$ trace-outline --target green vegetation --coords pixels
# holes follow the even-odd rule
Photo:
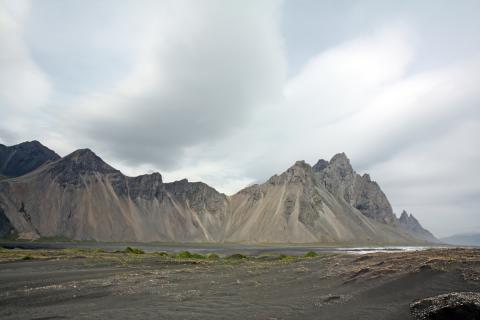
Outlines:
[[[124,251],[122,252],[126,253],[139,254],[143,254],[145,253],[142,249],[131,247],[126,247]]]
[[[206,255],[206,259],[211,260],[217,260],[221,258],[217,255],[218,254],[213,253],[209,253]]]
[[[239,253],[238,253],[231,255],[227,257],[226,258],[226,259],[231,260],[240,260],[247,259],[247,256]]]
[[[201,254],[195,253],[191,253],[188,251],[180,251],[175,257],[175,258],[180,259],[206,259],[206,256],[205,256]]]
[[[311,251],[307,252],[304,256],[304,257],[309,258],[317,257],[318,255],[317,253],[313,251]]]
[[[194,264],[202,263],[203,264],[218,263],[232,265],[246,262],[257,263],[289,263],[317,256],[314,252],[308,253],[304,256],[291,256],[283,254],[273,253],[267,253],[257,256],[250,256],[240,253],[235,253],[225,257],[213,252],[202,254],[188,251],[172,252],[164,252],[166,251],[148,253],[139,248],[129,246],[124,249],[115,251],[110,251],[100,248],[88,248],[74,247],[62,249],[10,249],[0,248],[0,261],[37,260],[66,259],[77,259],[81,258],[85,259],[85,263],[94,263],[100,261],[105,261],[118,262],[126,265],[155,258],[159,259],[184,261]]]
[[[188,259],[192,258],[192,254],[188,251],[182,251],[178,253],[177,253],[175,257],[179,259]]]
[[[280,260],[285,261],[291,261],[295,260],[296,257],[287,255],[281,254],[279,257]]]

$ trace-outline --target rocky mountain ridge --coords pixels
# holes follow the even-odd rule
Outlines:
[[[32,171],[49,161],[55,161],[61,158],[60,156],[37,141],[28,141],[10,147],[0,144],[0,177],[17,177]]]
[[[362,243],[408,244],[434,241],[413,216],[397,220],[386,197],[376,182],[371,181],[369,176],[356,174],[345,154],[335,155],[331,161],[320,160],[314,167],[300,160],[280,175],[275,175],[263,184],[248,187],[231,196],[227,196],[201,182],[190,182],[186,179],[165,184],[159,172],[130,178],[109,165],[89,149],[80,149],[62,158],[44,161],[42,165],[20,176],[0,180],[0,207],[9,223],[22,238],[61,237],[83,240],[116,241],[149,241],[283,243]]]

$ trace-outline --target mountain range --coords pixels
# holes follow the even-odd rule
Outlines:
[[[440,239],[442,243],[451,244],[451,245],[468,246],[480,246],[480,232],[472,232],[468,233],[463,233],[457,234],[447,237],[442,238]]]
[[[424,229],[413,215],[404,212],[397,219],[387,198],[378,185],[368,174],[360,175],[354,171],[345,153],[336,154],[330,161],[320,160],[312,166],[303,161],[298,161],[281,174],[273,176],[264,183],[248,186],[230,197],[201,182],[190,182],[186,179],[173,182],[164,182],[160,173],[129,177],[109,165],[89,149],[80,149],[62,158],[36,140],[11,146],[0,145],[0,237],[16,237],[24,239],[34,239],[42,237],[61,237],[80,240],[115,241],[140,241],[270,243],[375,244],[411,244],[432,243],[438,241],[430,232]]]

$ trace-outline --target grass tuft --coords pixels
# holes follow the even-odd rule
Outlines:
[[[123,252],[126,253],[138,254],[142,254],[146,253],[141,249],[132,247],[126,247]]]
[[[247,259],[247,256],[239,253],[235,253],[237,254],[233,254],[227,257],[226,258],[226,259],[231,260],[240,260]]]
[[[317,257],[318,255],[317,253],[313,251],[311,251],[307,252],[304,256],[304,257],[309,258]]]
[[[213,253],[209,253],[206,255],[206,259],[211,260],[217,260],[221,258],[217,255],[218,254]]]
[[[201,254],[195,253],[191,253],[188,251],[182,251],[176,254],[178,255],[174,256],[178,259],[206,259],[206,256],[205,256]]]
[[[175,257],[179,259],[188,259],[192,258],[192,254],[188,251],[182,251],[178,253],[177,253]]]

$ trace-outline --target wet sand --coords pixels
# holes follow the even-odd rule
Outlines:
[[[153,254],[134,254],[101,252],[93,250],[4,250],[0,251],[0,319],[243,319],[410,319],[409,304],[416,299],[454,291],[480,291],[480,249],[434,249],[412,252],[369,253],[364,255],[341,253],[321,253],[315,258],[281,257],[275,254],[240,260],[222,259],[217,260],[169,258]]]

